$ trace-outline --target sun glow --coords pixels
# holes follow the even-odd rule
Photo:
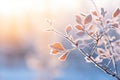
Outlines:
[[[24,13],[25,13],[25,12],[30,10],[35,11],[43,11],[45,9],[44,0],[38,0],[40,1],[36,0],[0,0],[0,13],[2,13],[4,15],[18,14],[21,13],[19,14]]]
[[[56,11],[60,10],[58,9],[63,9],[70,10],[78,7],[78,0],[51,0],[50,2],[50,6],[51,10]]]

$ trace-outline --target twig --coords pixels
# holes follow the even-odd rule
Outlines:
[[[111,55],[112,55],[112,60],[115,71],[116,74],[118,74],[117,70],[118,72],[117,67],[117,66],[114,55],[112,54],[111,50],[109,50]],[[94,1],[92,0],[91,1],[93,4],[97,12],[100,14],[96,5]],[[108,37],[109,36],[106,36],[107,39],[109,44],[112,50],[112,47],[111,46],[112,46],[110,41]],[[102,28],[104,27],[102,19],[101,21],[100,19]],[[106,35],[108,34],[106,32],[106,31],[104,31]]]
[[[92,57],[86,54],[82,49],[78,48],[78,45],[75,44],[73,41],[68,38],[69,38],[62,34],[54,30],[53,30],[56,33],[62,36],[63,38],[67,39],[71,43],[75,46],[76,49],[78,49],[81,52],[82,55],[88,58],[88,59],[90,59],[92,63],[97,66],[100,69],[106,73],[114,77],[117,79],[120,80],[120,77],[116,73],[111,73],[111,72],[109,72],[110,71],[110,69],[106,69],[102,67],[101,65],[98,64],[98,63],[96,63],[96,61]],[[108,71],[109,70],[109,71]]]

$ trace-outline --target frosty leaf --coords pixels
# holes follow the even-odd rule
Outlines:
[[[86,57],[85,58],[86,62],[91,63],[91,62],[90,58]]]
[[[50,47],[54,49],[63,50],[64,50],[64,48],[61,43],[57,42],[50,45]]]
[[[76,25],[75,27],[79,30],[83,30],[83,27],[80,25]]]
[[[95,59],[96,62],[99,63],[103,61],[104,60],[99,57],[101,56],[97,56]]]
[[[95,16],[99,16],[98,15],[96,11],[94,11],[91,13]]]
[[[99,56],[101,57],[99,58],[104,59],[109,58],[111,56],[107,53],[105,53]]]
[[[93,24],[91,24],[88,29],[89,30],[93,29]]]
[[[104,54],[105,52],[106,51],[101,48],[97,48],[97,52],[100,54]]]
[[[51,54],[55,55],[59,53],[59,51],[55,49],[51,49],[50,54]]]
[[[84,24],[87,24],[91,22],[92,21],[92,17],[93,16],[89,15],[85,17],[87,18],[84,19]]]
[[[104,18],[106,16],[104,15],[108,12],[103,9],[105,8],[101,8],[101,14]]]
[[[92,31],[88,33],[91,35],[95,34],[95,31]]]
[[[65,61],[68,55],[68,52],[65,53],[59,57],[59,60],[64,61]]]
[[[115,17],[117,17],[120,13],[120,9],[118,7],[114,12],[112,16]]]
[[[113,23],[112,25],[113,27],[118,28],[119,27],[118,23]]]
[[[72,30],[71,26],[67,26],[66,28],[66,32],[67,34]]]
[[[76,22],[79,24],[81,24],[81,17],[78,15],[76,15]]]
[[[110,56],[106,51],[101,48],[98,48],[97,50],[99,55],[101,59],[109,58]]]
[[[82,36],[85,34],[83,31],[82,31],[79,32],[75,35]]]

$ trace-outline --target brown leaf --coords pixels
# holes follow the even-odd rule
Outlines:
[[[66,53],[64,53],[61,57],[60,55],[59,60],[64,61],[66,60],[68,53],[67,51]]]
[[[95,32],[94,30],[93,32],[89,32],[90,35],[94,34]]]
[[[66,29],[67,34],[72,30],[71,26],[67,26]]]
[[[75,27],[79,30],[83,30],[83,29],[82,25],[76,25]]]
[[[89,15],[84,19],[84,24],[87,24],[91,22],[92,21],[92,17],[93,16]]]
[[[59,53],[59,51],[55,49],[51,49],[50,55],[51,54],[55,55]]]
[[[104,59],[105,58],[109,58],[111,56],[106,53],[103,54],[99,56],[102,56],[100,57]]]
[[[97,50],[99,54],[104,54],[105,52],[106,51],[101,48],[98,48]]]
[[[113,16],[113,17],[117,17],[120,13],[120,9],[118,8],[114,11]]]
[[[96,16],[98,16],[97,12],[95,11],[93,11],[92,14]]]
[[[63,50],[64,50],[64,48],[61,43],[57,42],[50,45],[50,47],[54,49]]]
[[[93,24],[91,24],[88,29],[89,30],[93,29]]]
[[[78,15],[76,15],[76,22],[79,24],[81,24],[81,17]]]

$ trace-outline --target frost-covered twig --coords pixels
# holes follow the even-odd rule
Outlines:
[[[120,80],[120,77],[118,73],[117,64],[116,54],[119,55],[120,45],[120,40],[118,39],[115,40],[117,41],[111,41],[109,32],[112,30],[116,30],[116,34],[120,35],[117,30],[118,30],[120,24],[114,21],[118,19],[114,19],[113,22],[111,18],[111,20],[105,20],[106,12],[108,12],[103,9],[105,8],[101,8],[101,13],[99,12],[95,3],[93,0],[91,0],[96,10],[91,12],[90,14],[82,16],[84,15],[77,15],[76,18],[77,25],[74,26],[74,28],[70,26],[67,26],[65,30],[66,32],[66,34],[65,35],[61,33],[52,27],[52,29],[47,31],[52,31],[56,33],[69,41],[73,47],[74,48],[69,49],[65,49],[63,45],[62,47],[62,44],[58,42],[56,42],[52,44],[50,44],[51,50],[52,48],[51,53],[53,54],[57,54],[59,53],[63,55],[59,57],[60,60],[65,61],[68,55],[72,50],[77,49],[78,49],[83,56],[84,56],[86,61],[92,63],[100,69],[109,75],[110,75],[118,80]],[[118,18],[119,13],[120,15],[120,10],[118,7],[113,13],[112,18]],[[90,53],[85,52],[84,49],[88,47],[91,48],[90,46],[91,44],[95,44],[94,45],[91,50]],[[106,64],[102,61],[106,60],[108,61],[107,64]],[[114,69],[115,70],[110,69],[113,68],[110,66],[111,62]],[[94,54],[98,55],[95,58]],[[115,48],[116,46],[117,48],[117,49]],[[81,18],[82,17],[84,18]]]

